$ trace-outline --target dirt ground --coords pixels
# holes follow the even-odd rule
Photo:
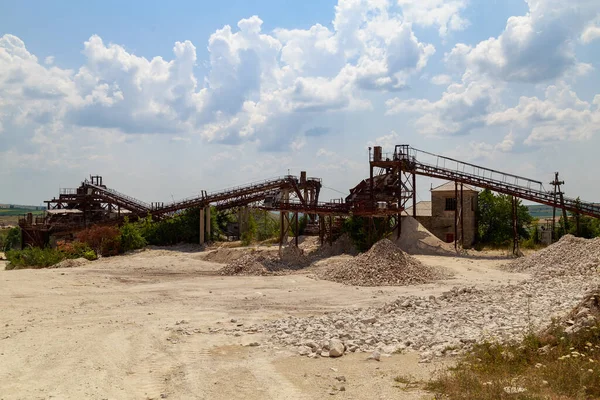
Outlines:
[[[393,381],[398,374],[426,380],[441,363],[419,364],[417,354],[400,354],[382,358],[381,362],[367,361],[365,353],[351,354],[335,359],[299,357],[286,348],[274,349],[259,345],[266,339],[258,335],[236,337],[219,332],[239,324],[249,325],[276,318],[311,315],[344,308],[380,305],[401,295],[437,295],[456,286],[474,285],[488,287],[524,279],[528,275],[504,272],[494,268],[507,261],[492,257],[482,259],[435,256],[416,256],[425,264],[443,266],[456,273],[454,278],[436,283],[406,287],[354,287],[312,279],[310,270],[283,276],[255,277],[219,276],[214,272],[224,265],[204,260],[208,253],[186,249],[153,249],[123,256],[102,259],[78,268],[6,271],[0,263],[0,399],[303,399],[339,398],[344,399],[420,399],[425,394]],[[346,377],[345,383],[337,380],[340,375]]]

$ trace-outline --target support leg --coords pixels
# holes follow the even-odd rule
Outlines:
[[[298,247],[299,226],[299,221],[298,212],[296,212],[295,215],[295,246]]]
[[[206,239],[210,241],[211,239],[211,212],[210,205],[208,205],[205,210],[206,222]]]
[[[458,185],[456,181],[455,182],[455,198],[454,228],[454,246],[456,251],[458,248],[458,240],[457,242],[458,230]]]
[[[205,243],[205,216],[204,209],[202,208],[200,209],[199,224],[200,224],[199,229],[199,235],[200,239],[199,240],[199,244],[202,245]]]
[[[412,175],[412,186],[413,194],[412,198],[413,208],[413,218],[417,219],[415,218],[417,217],[416,198],[416,175],[414,172]]]
[[[464,195],[463,187],[463,183],[461,183],[460,188],[460,224],[461,248],[465,249],[464,248],[464,206],[463,193]]]

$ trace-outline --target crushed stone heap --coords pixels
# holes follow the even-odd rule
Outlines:
[[[539,277],[545,277],[571,275],[583,275],[596,274],[600,272],[600,238],[590,239],[577,238],[571,235],[565,235],[557,242],[537,252],[522,258],[517,259],[504,266],[503,269],[514,272],[527,272]]]
[[[75,268],[83,266],[91,262],[84,258],[78,258],[76,259],[67,259],[48,267],[49,268]]]
[[[532,279],[513,285],[503,285],[482,290],[471,287],[457,287],[439,296],[405,296],[379,307],[345,309],[328,312],[322,315],[303,317],[291,316],[257,325],[233,328],[228,334],[235,335],[260,333],[265,335],[268,346],[283,346],[302,355],[315,356],[328,356],[330,340],[341,340],[347,352],[360,352],[369,353],[376,350],[386,355],[399,351],[419,352],[423,362],[444,355],[457,355],[470,348],[473,343],[487,340],[503,342],[521,340],[526,333],[532,330],[544,329],[553,318],[562,316],[572,310],[591,289],[598,287],[600,277],[574,276],[567,279],[559,277],[546,280]],[[586,314],[592,314],[594,309],[588,302],[582,303]],[[583,316],[581,307],[574,312]]]
[[[310,260],[304,255],[302,250],[294,246],[287,246],[282,248],[281,257],[271,256],[266,256],[257,252],[248,254],[236,259],[219,270],[219,275],[255,275],[259,276],[283,274],[286,271],[299,269],[305,267]]]
[[[400,238],[394,241],[401,249],[410,254],[433,255],[437,255],[456,256],[456,251],[453,245],[444,242],[430,232],[417,220],[409,216],[403,216],[401,219],[401,233]],[[392,237],[397,238],[397,228]]]
[[[447,277],[445,273],[439,269],[424,265],[419,261],[401,250],[397,245],[386,238],[378,242],[368,251],[344,263],[320,270],[317,274],[318,278],[355,286],[391,286],[420,284]]]
[[[310,255],[316,258],[326,258],[340,255],[344,254],[353,255],[359,254],[350,237],[347,233],[344,233],[329,246],[329,243],[325,243],[316,251]]]
[[[249,276],[254,275],[258,276],[265,275],[270,275],[281,270],[280,264],[276,258],[272,257],[268,257],[258,254],[247,254],[228,264],[219,270],[219,275],[245,275]]]

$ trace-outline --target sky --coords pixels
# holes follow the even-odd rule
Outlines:
[[[319,0],[301,1],[265,0],[177,1],[0,1],[0,203],[38,204],[57,195],[59,188],[77,187],[90,174],[103,176],[105,185],[148,202],[178,199],[200,193],[306,170],[309,176],[323,178],[322,200],[341,197],[368,175],[368,146],[381,145],[389,152],[398,143],[545,182],[547,189],[555,171],[561,174],[567,196],[600,202],[600,184],[597,172],[600,133],[600,2],[596,0]],[[428,200],[430,186],[440,183],[418,177],[418,200]]]

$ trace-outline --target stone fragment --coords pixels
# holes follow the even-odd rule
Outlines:
[[[339,340],[337,339],[333,339],[329,341],[329,356],[332,357],[339,357],[343,355],[345,350],[344,344]]]
[[[366,359],[371,360],[380,361],[381,357],[381,353],[380,352],[376,350],[377,351],[373,351],[372,354]]]

